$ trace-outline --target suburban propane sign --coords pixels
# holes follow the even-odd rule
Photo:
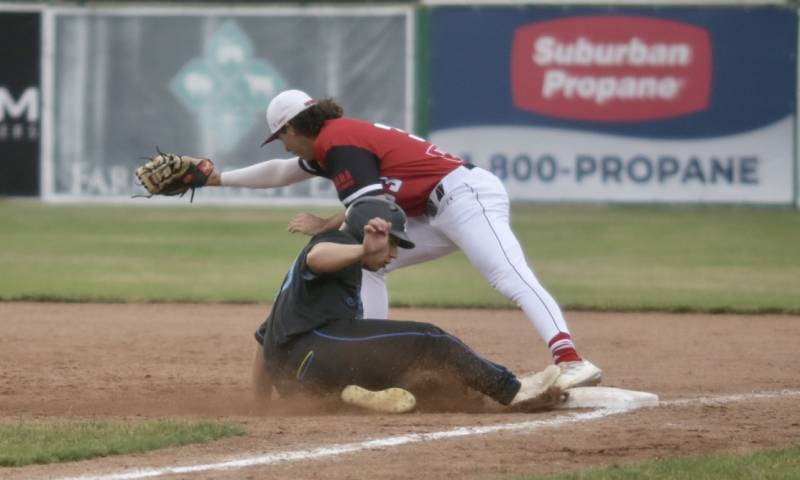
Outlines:
[[[433,11],[431,112],[429,119],[432,141],[497,174],[515,199],[556,200],[702,202],[789,204],[794,201],[794,147],[796,18],[789,9],[638,10],[602,11],[575,8],[570,10],[529,7],[525,9],[486,9],[440,8]]]
[[[636,17],[613,16],[609,17],[581,17],[537,23],[515,29],[511,57],[511,90],[514,104],[519,108],[563,118],[605,121],[634,121],[671,117],[702,110],[708,106],[711,75],[710,40],[704,29],[678,22]]]

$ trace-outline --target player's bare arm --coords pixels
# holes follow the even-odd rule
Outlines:
[[[354,245],[325,242],[318,243],[310,250],[306,258],[307,265],[314,273],[330,273],[338,271],[357,262],[361,262],[367,268],[376,265],[382,266],[391,259],[391,252],[392,248],[389,241],[389,232],[392,225],[381,218],[374,218],[364,228],[364,242],[360,245]]]
[[[364,249],[363,245],[351,245],[328,242],[321,242],[313,247],[307,255],[306,262],[311,271],[318,274],[336,272],[352,264],[360,261],[364,255]]]
[[[288,230],[291,233],[301,233],[313,236],[328,231],[335,230],[341,227],[345,217],[345,212],[342,211],[328,218],[319,217],[309,213],[300,213],[293,216],[289,223]]]

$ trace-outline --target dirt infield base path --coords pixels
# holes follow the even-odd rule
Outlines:
[[[268,306],[67,304],[0,303],[0,422],[11,423],[29,419],[88,418],[131,420],[171,417],[228,421],[242,424],[248,435],[208,444],[65,464],[0,469],[0,478],[23,479],[119,473],[133,469],[195,465],[422,433],[441,432],[458,428],[542,421],[541,428],[480,434],[390,446],[315,459],[298,458],[273,464],[228,470],[163,475],[157,478],[259,478],[282,479],[313,478],[443,478],[498,479],[522,474],[571,471],[591,466],[629,463],[650,459],[715,452],[744,452],[800,442],[800,316],[762,316],[629,314],[568,312],[568,320],[581,352],[605,370],[604,385],[655,392],[669,405],[579,422],[562,422],[568,412],[507,413],[497,406],[428,405],[416,413],[398,416],[365,414],[323,403],[317,405],[275,404],[270,412],[262,412],[249,401],[249,376],[254,344],[252,332],[267,314]],[[518,372],[540,369],[549,362],[549,353],[528,322],[518,311],[459,310],[394,310],[392,318],[431,321],[466,341],[483,355]],[[701,402],[704,395],[728,401]],[[765,397],[751,397],[755,392],[769,392]]]

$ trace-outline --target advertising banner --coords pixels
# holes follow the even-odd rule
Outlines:
[[[36,12],[20,12],[0,11],[0,64],[0,136],[0,195],[37,195],[39,191],[40,84],[40,14]]]
[[[411,63],[410,8],[239,7],[235,8],[121,7],[105,9],[55,9],[48,12],[47,35],[51,58],[52,109],[48,111],[52,133],[47,144],[46,198],[52,200],[129,200],[132,195],[144,193],[133,173],[143,156],[154,155],[157,147],[162,151],[212,159],[222,172],[270,159],[291,157],[278,142],[259,148],[268,134],[264,110],[275,95],[289,88],[302,89],[314,97],[333,97],[345,108],[345,113],[408,128],[412,117]],[[335,191],[327,179],[315,179],[292,186],[272,190],[200,189],[194,201],[239,201],[271,199],[271,203],[316,200],[335,203]]]
[[[683,202],[793,204],[795,150],[797,16],[794,10],[775,8],[707,8],[613,9],[530,7],[484,8],[440,7],[431,12],[431,78],[429,123],[431,141],[494,172],[503,180],[513,199],[630,202]]]

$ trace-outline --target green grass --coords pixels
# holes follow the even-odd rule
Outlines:
[[[617,207],[514,205],[511,222],[540,281],[566,309],[723,312],[800,312],[800,213],[792,210],[757,208]],[[171,301],[270,302],[286,271],[307,237],[285,233],[291,215],[308,208],[208,207],[177,202],[174,208],[145,203],[138,206],[43,205],[35,202],[0,201],[0,300],[116,301]],[[390,295],[393,305],[489,307],[510,307],[510,303],[490,287],[458,252],[445,258],[398,271],[389,276]],[[334,210],[309,209],[318,214],[331,214]]]
[[[92,421],[88,422],[71,421],[54,423],[40,422],[21,422],[14,424],[0,424],[0,467],[17,467],[26,465],[73,461],[119,454],[138,453],[161,448],[207,442],[226,437],[243,435],[245,431],[240,426],[209,423],[185,423],[170,421],[149,421],[133,423]]]
[[[271,300],[292,260],[307,238],[286,233],[286,224],[292,212],[288,210],[197,208],[190,206],[172,208],[156,207],[49,206],[32,203],[2,202],[0,206],[0,267],[6,274],[0,281],[0,298],[9,299],[61,300],[72,301],[193,301],[262,302]]]
[[[786,448],[766,450],[744,455],[721,455],[674,459],[667,459],[638,465],[612,466],[572,473],[530,477],[520,477],[525,480],[693,480],[697,479],[710,480],[763,480],[796,479],[800,477],[800,445]]]
[[[572,207],[516,206],[512,214],[512,225],[525,249],[528,260],[540,280],[563,306],[571,309],[730,312],[800,312],[800,214],[794,211],[745,208]],[[393,301],[411,304],[428,303],[456,304],[461,303],[497,305],[505,301],[500,295],[486,288],[486,284],[462,258],[445,259],[436,269],[431,265],[420,279],[417,267],[393,273]],[[448,290],[460,289],[460,297]],[[431,289],[431,284],[445,287]]]

